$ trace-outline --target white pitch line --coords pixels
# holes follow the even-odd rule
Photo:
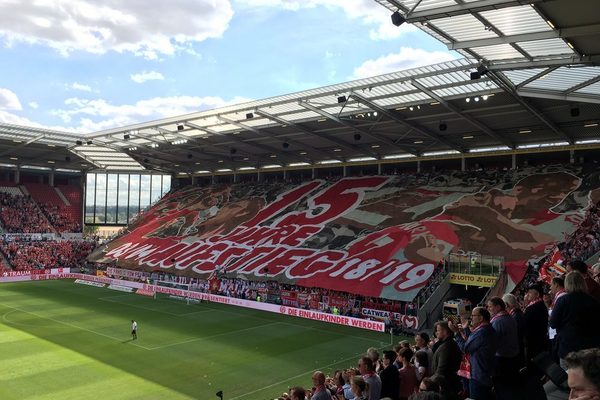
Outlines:
[[[101,336],[123,343],[123,339],[115,337],[98,332],[85,328],[66,322],[58,320],[29,311],[24,310],[4,304],[0,304],[2,306],[13,309],[13,310],[22,312],[33,315],[37,317],[45,319],[61,324],[92,333]],[[146,350],[152,350],[149,348],[132,342],[131,344],[137,347],[142,348]]]
[[[265,327],[270,325],[281,324],[278,322],[273,322],[273,323],[261,325],[243,329],[233,331],[229,331],[224,333],[208,336],[198,337],[188,339],[178,342],[156,347],[151,348],[148,350],[155,350],[175,346],[192,342],[196,341],[203,340],[211,339],[216,337],[220,337],[232,334],[236,334],[242,332],[251,330]]]
[[[286,382],[301,378],[301,377],[312,374],[315,371],[319,370],[323,371],[325,369],[341,363],[347,361],[349,361],[364,354],[364,352],[360,352],[355,355],[342,360],[337,361],[333,363],[313,369],[309,371],[284,380],[279,381],[275,383],[250,392],[245,393],[242,395],[231,398],[228,400],[234,400],[241,399],[245,397],[279,385]],[[388,345],[377,348],[380,350],[388,346]]]

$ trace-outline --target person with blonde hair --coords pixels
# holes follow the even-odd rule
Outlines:
[[[561,367],[566,370],[567,366],[565,359],[568,353],[590,348],[600,347],[600,322],[598,318],[600,314],[600,303],[587,293],[587,287],[583,276],[578,272],[573,271],[567,274],[565,280],[565,289],[567,294],[557,299],[549,322],[551,327],[557,330],[557,350]]]
[[[353,400],[367,400],[368,388],[367,384],[362,376],[353,376],[351,384],[352,392],[355,396]]]

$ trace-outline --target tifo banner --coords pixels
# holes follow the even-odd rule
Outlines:
[[[495,171],[459,172],[449,175],[413,174],[348,178],[335,181],[316,180],[295,185],[289,183],[217,185],[205,188],[190,187],[169,194],[130,227],[130,233],[111,242],[92,254],[89,260],[110,263],[123,268],[144,271],[163,271],[174,274],[206,278],[214,274],[258,280],[272,280],[307,287],[317,287],[381,298],[410,301],[426,283],[442,259],[450,252],[504,256],[509,279],[516,283],[523,277],[527,260],[541,256],[556,242],[575,230],[590,200],[599,198],[597,172],[586,173],[574,167],[544,167],[502,172]]]
[[[470,286],[485,287],[490,287],[494,286],[495,282],[497,281],[497,277],[493,276],[480,275],[476,275],[457,273],[449,273],[449,282],[452,284],[458,284]]]

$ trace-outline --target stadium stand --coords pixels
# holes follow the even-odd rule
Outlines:
[[[21,195],[17,196],[5,193],[0,193],[0,204],[2,208],[0,215],[0,219],[3,225],[5,233],[49,233],[54,231],[54,230],[35,202],[30,197]]]
[[[21,271],[50,268],[78,268],[85,264],[86,258],[96,245],[94,241],[67,240],[61,241],[7,241],[5,238],[0,245],[0,249],[14,270]]]
[[[45,184],[26,183],[25,186],[33,199],[39,204],[40,208],[53,226],[58,232],[81,232],[80,218],[81,216],[81,198],[76,197],[74,188],[68,186],[64,186],[73,202],[69,200],[70,204],[66,204],[62,197],[57,192],[58,189]]]

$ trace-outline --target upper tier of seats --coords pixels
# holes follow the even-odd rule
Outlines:
[[[22,233],[81,232],[81,215],[82,201],[81,190],[74,186],[63,186],[56,188],[44,184],[26,183],[23,188],[7,182],[3,182],[8,186],[0,186],[0,194],[4,194],[9,197],[4,197],[5,203],[0,220],[4,226],[5,233]]]

